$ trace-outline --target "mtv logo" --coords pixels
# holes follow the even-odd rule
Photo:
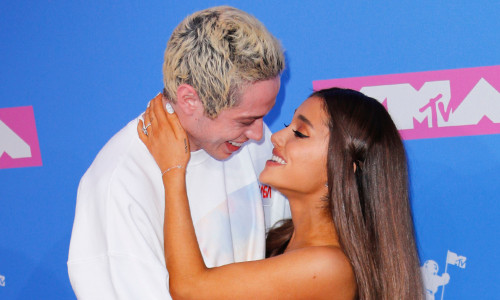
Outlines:
[[[381,102],[389,112],[404,139],[414,139],[440,137],[492,134],[500,133],[500,66],[424,72],[339,79],[323,80],[313,82],[314,90],[332,87],[342,87],[357,90]]]
[[[450,83],[447,79],[446,81],[437,81],[427,82],[418,90],[408,83],[400,84],[372,86],[363,87],[360,91],[366,95],[376,99],[383,103],[387,108],[399,130],[410,129],[414,129],[416,124],[425,124],[429,127],[436,127],[445,123],[444,117],[434,113],[434,107],[431,105],[437,103],[443,104],[448,108],[451,97],[450,88]]]
[[[34,114],[32,106],[23,106],[25,107],[0,108],[0,169],[36,166],[42,166],[41,156],[37,134]]]
[[[465,268],[466,264],[466,261],[462,259],[461,259],[457,261],[457,266],[461,268]]]

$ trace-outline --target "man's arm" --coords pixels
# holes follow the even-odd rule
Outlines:
[[[76,212],[68,260],[68,272],[73,289],[78,299],[170,299],[168,291],[168,274],[165,268],[163,249],[163,188],[156,164],[138,138],[135,127],[138,122],[131,122],[105,146],[81,181],[78,192]]]

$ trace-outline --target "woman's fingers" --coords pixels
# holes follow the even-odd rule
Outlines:
[[[149,112],[150,121],[153,127],[157,128],[159,125],[164,123],[164,119],[165,119],[164,113],[163,113],[157,109],[158,103],[161,103],[162,99],[162,96],[163,95],[159,94],[156,96],[151,100],[148,108]]]
[[[181,124],[176,113],[175,113],[173,108],[170,103],[167,103],[166,106],[167,114],[167,118],[172,128],[175,135],[178,139],[184,138],[187,136],[186,133]]]
[[[171,127],[174,134],[177,139],[185,138],[186,134],[177,116],[175,113],[173,108],[170,103],[167,102],[165,107],[164,107],[161,93],[152,100],[149,109],[149,115],[156,119],[159,123],[163,124],[164,121],[168,121],[168,124],[164,125]]]
[[[169,122],[175,135],[176,139],[182,142],[182,146],[184,150],[184,153],[188,154],[190,150],[189,147],[189,143],[186,132],[185,131],[182,126],[178,117],[170,103],[167,103],[166,106],[167,113],[166,115]]]
[[[147,147],[150,152],[153,156],[161,170],[164,170],[179,165],[185,166],[189,160],[190,155],[187,135],[183,129],[175,113],[169,114],[165,111],[162,100],[162,95],[157,95],[150,103],[144,114],[144,121],[139,121],[137,129],[140,139]]]
[[[166,120],[166,113],[164,109],[163,110],[162,98],[162,94],[160,93],[151,101],[151,105],[150,106],[152,110],[151,113],[155,115],[155,119],[156,117],[158,122],[162,124],[167,121]]]
[[[139,137],[144,144],[148,147],[148,137],[144,132],[144,122],[143,124],[142,120],[139,120],[137,127],[137,129]]]
[[[145,112],[143,117],[144,121],[144,129],[145,129],[147,133],[146,135],[147,135],[151,134],[152,130],[151,123],[151,110],[149,106],[148,106]]]

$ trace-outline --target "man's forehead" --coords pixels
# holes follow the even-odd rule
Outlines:
[[[267,108],[263,107],[260,109],[253,107],[247,108],[239,106],[229,108],[222,110],[218,117],[229,118],[239,121],[252,120],[262,118],[268,113]]]
[[[279,91],[280,82],[280,78],[276,76],[276,78],[244,84],[240,91],[239,95],[237,96],[237,100],[234,106],[224,109],[220,112],[219,116],[225,115],[237,120],[242,119],[242,120],[257,119],[263,118],[271,110],[275,103],[277,95]]]

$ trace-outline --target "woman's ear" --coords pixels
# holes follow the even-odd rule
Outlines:
[[[196,113],[201,111],[203,114],[203,105],[197,94],[195,90],[191,85],[185,84],[181,84],[177,89],[177,100],[176,111],[180,109],[186,115],[192,115]]]

